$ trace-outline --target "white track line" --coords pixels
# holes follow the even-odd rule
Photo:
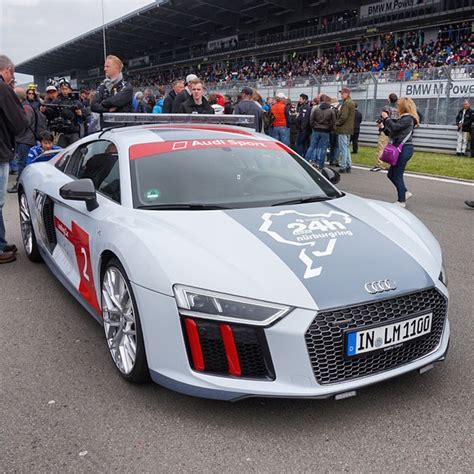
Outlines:
[[[405,173],[404,176],[406,177],[415,178],[434,181],[443,182],[453,184],[463,185],[470,186],[474,186],[474,182],[471,182],[439,177],[414,174],[409,173]],[[365,170],[370,172],[370,168],[365,167],[361,166],[353,165],[353,169]],[[384,170],[376,172],[379,173],[388,173]],[[473,164],[474,166],[474,159]]]

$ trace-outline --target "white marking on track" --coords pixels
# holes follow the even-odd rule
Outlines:
[[[407,177],[435,181],[441,182],[445,182],[450,184],[454,184],[470,186],[474,186],[474,182],[464,181],[454,179],[444,178],[432,176],[419,175],[417,174],[405,173],[404,176]],[[370,172],[370,168],[365,167],[361,166],[353,165],[353,169],[365,170]],[[387,171],[383,170],[377,173],[387,173]]]

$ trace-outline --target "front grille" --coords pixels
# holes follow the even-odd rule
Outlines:
[[[234,324],[228,324],[232,331],[241,373],[240,376],[246,378],[273,379],[274,374],[268,347],[263,329],[249,326]],[[197,327],[204,365],[203,372],[221,375],[229,375],[229,367],[228,358],[220,328],[222,324],[215,321],[199,319],[193,319]],[[186,329],[183,324],[183,329],[186,341],[190,363],[193,367],[192,349]]]
[[[348,307],[321,312],[316,316],[305,335],[306,344],[316,380],[320,384],[325,384],[341,382],[385,371],[406,364],[430,353],[439,345],[441,338],[447,313],[447,299],[434,288],[427,290],[395,298]],[[345,358],[343,352],[344,348],[343,331],[347,329],[360,328],[386,322],[390,324],[396,320],[425,311],[433,312],[432,327],[431,332],[425,336],[406,342],[400,347],[394,346],[377,352],[369,353],[358,358],[350,359]]]

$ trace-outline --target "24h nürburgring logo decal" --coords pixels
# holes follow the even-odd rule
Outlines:
[[[304,279],[313,278],[321,275],[322,265],[316,266],[316,260],[333,254],[338,237],[348,237],[353,236],[352,231],[347,229],[347,225],[351,223],[352,219],[348,214],[336,211],[331,211],[326,214],[306,214],[291,210],[286,210],[276,213],[266,213],[262,216],[263,222],[259,230],[267,234],[281,244],[303,247],[298,256],[300,260],[305,266]]]

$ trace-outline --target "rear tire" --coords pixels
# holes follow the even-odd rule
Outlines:
[[[116,258],[112,258],[107,264],[102,277],[101,292],[101,301],[105,335],[110,354],[115,365],[121,376],[132,383],[144,383],[150,380],[140,319],[134,295],[127,275],[121,263]]]
[[[43,260],[40,254],[32,222],[31,215],[26,195],[26,194],[22,188],[19,193],[19,202],[20,222],[23,245],[27,256],[32,262],[42,262]]]

